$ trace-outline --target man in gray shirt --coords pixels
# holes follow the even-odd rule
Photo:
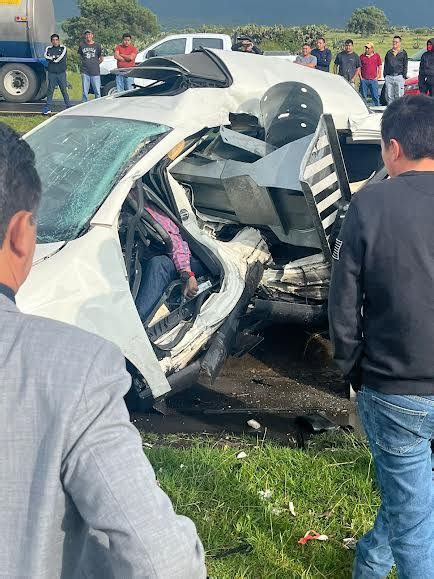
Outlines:
[[[334,73],[338,74],[347,80],[351,84],[354,86],[356,79],[360,77],[361,65],[360,57],[354,52],[353,44],[353,40],[347,39],[344,46],[344,51],[341,51],[336,57],[334,64]]]
[[[102,52],[102,48],[100,44],[94,41],[94,33],[90,30],[85,30],[85,41],[80,44],[78,51],[81,61],[80,69],[81,73],[83,94],[82,98],[83,102],[87,101],[90,87],[91,85],[94,92],[95,98],[101,98],[101,92],[100,65],[103,61]]]
[[[317,58],[311,54],[311,50],[312,50],[310,45],[306,43],[302,48],[302,53],[296,56],[295,63],[307,67],[312,68],[316,68],[317,62]]]
[[[115,345],[77,328],[44,318],[22,314],[15,304],[15,295],[29,273],[35,248],[36,230],[35,220],[41,193],[41,184],[34,165],[34,155],[28,144],[9,128],[0,123],[0,381],[1,387],[0,420],[0,577],[11,579],[76,579],[83,577],[95,579],[206,579],[204,552],[193,523],[185,517],[176,515],[169,499],[159,487],[152,468],[143,451],[140,435],[131,424],[123,398],[130,387],[130,378],[125,369],[124,357]]]

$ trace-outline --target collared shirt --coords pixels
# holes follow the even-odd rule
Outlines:
[[[392,48],[386,54],[384,61],[384,72],[383,70],[384,77],[389,76],[401,76],[401,75],[405,78],[407,77],[408,65],[408,56],[405,50],[401,50],[397,53],[394,53]]]
[[[332,56],[330,49],[324,47],[324,50],[320,50],[317,48],[313,49],[311,54],[317,58],[317,62],[316,69],[326,72],[329,72]]]
[[[7,298],[15,303],[15,292],[8,286],[1,283],[0,284],[0,294],[4,295]]]
[[[190,270],[191,268],[190,261],[191,253],[187,242],[182,239],[178,226],[167,216],[162,212],[153,204],[148,204],[145,208],[152,216],[165,230],[169,235],[172,241],[172,249],[171,258],[177,270],[177,271]]]
[[[361,73],[362,79],[367,80],[376,80],[378,77],[378,68],[381,67],[382,61],[380,56],[378,53],[374,53],[369,56],[365,54],[360,55],[361,67]]]

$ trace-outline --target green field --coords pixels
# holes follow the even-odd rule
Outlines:
[[[258,440],[257,444],[244,440],[188,440],[171,437],[157,441],[156,437],[143,435],[146,444],[145,451],[153,465],[162,487],[170,496],[177,512],[189,516],[196,524],[206,549],[209,574],[212,579],[349,579],[354,552],[344,547],[344,539],[359,538],[372,524],[380,500],[375,486],[370,455],[364,444],[347,435],[316,439],[308,451],[280,447]],[[312,541],[302,547],[297,542],[310,528],[329,537],[327,542]],[[236,459],[238,451],[245,451],[248,458]],[[290,502],[294,504],[295,516],[290,513]],[[232,549],[241,551],[231,555]]]

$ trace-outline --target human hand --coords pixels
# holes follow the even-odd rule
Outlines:
[[[189,280],[185,283],[184,290],[184,295],[190,299],[194,297],[198,292],[198,284],[196,278],[193,276],[188,279]]]

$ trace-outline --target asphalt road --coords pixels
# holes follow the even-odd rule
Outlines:
[[[18,114],[23,115],[33,115],[41,113],[44,106],[45,106],[45,102],[31,103],[12,103],[0,100],[0,115],[14,115]],[[59,112],[64,109],[64,105],[63,101],[57,100],[59,101],[54,101],[52,109],[53,112]],[[78,100],[72,103],[74,104],[78,104]]]

